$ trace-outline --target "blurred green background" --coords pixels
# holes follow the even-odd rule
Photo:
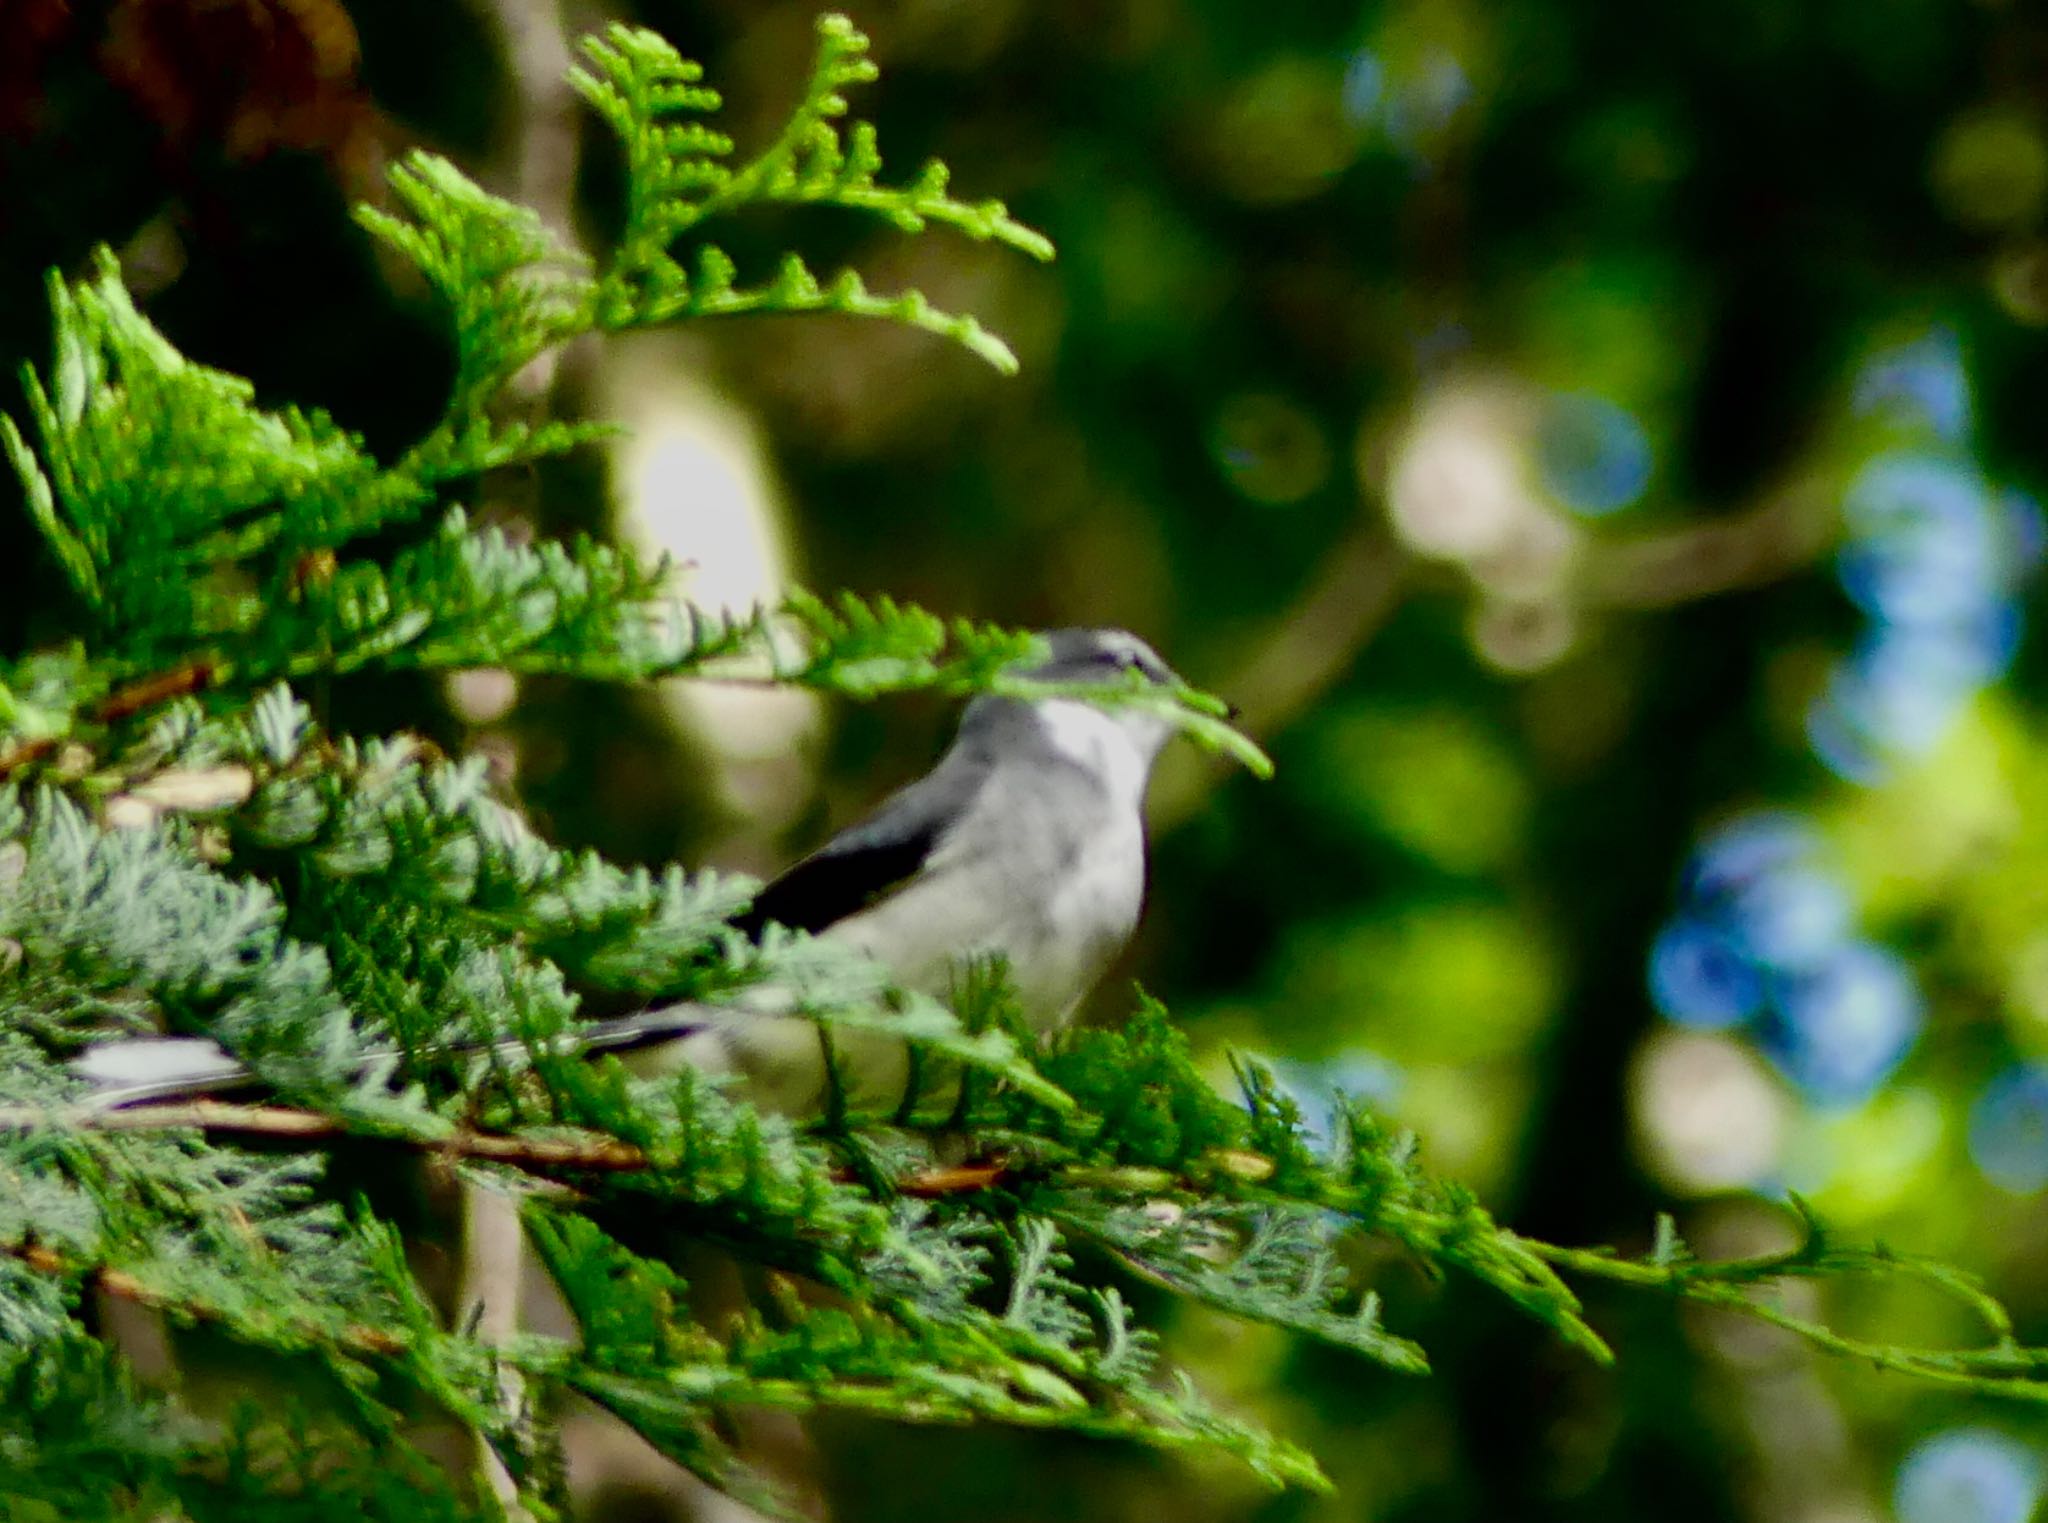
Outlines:
[[[981,620],[1125,624],[1242,708],[1281,769],[1263,785],[1185,747],[1156,787],[1154,888],[1141,941],[1095,1011],[1114,1020],[1137,977],[1176,1009],[1205,1050],[1268,1053],[1309,1105],[1341,1084],[1421,1132],[1426,1157],[1531,1234],[1640,1249],[1660,1208],[1705,1252],[1749,1252],[1782,1241],[1788,1187],[1847,1229],[1978,1269],[2048,1343],[2048,767],[2040,651],[2025,627],[2048,451],[2038,419],[2048,375],[2048,18],[2011,0],[1630,7],[1591,0],[1246,6],[1205,0],[879,0],[852,7],[885,73],[861,102],[897,178],[938,153],[967,195],[998,194],[1060,245],[1051,267],[971,244],[798,215],[719,230],[744,270],[787,244],[983,317],[1024,361],[1013,381],[925,335],[851,320],[769,320],[573,351],[525,388],[533,406],[626,423],[617,449],[481,486],[484,516],[552,531],[608,526],[695,563],[699,598],[742,605],[789,583],[890,593]],[[623,13],[707,63],[743,147],[773,129],[804,75],[814,7],[771,0],[603,7],[419,0],[5,0],[0,5],[0,358],[44,356],[42,273],[112,243],[151,314],[187,352],[397,447],[435,416],[450,370],[437,312],[346,220],[403,145],[427,145],[596,244],[612,218],[618,169],[559,83],[570,37]],[[1190,1312],[1173,1323],[1176,1349],[1210,1389],[1312,1446],[1340,1485],[1335,1499],[1272,1498],[1239,1474],[1072,1441],[837,1425],[757,1441],[841,1520],[1626,1519],[2022,1523],[2042,1497],[2048,1422],[1829,1364],[1774,1338],[1652,1301],[1595,1300],[1622,1365],[1602,1372],[1487,1298],[1378,1264],[1392,1322],[1434,1351],[1438,1374],[1419,1382]],[[923,701],[836,712],[761,694],[596,691],[471,673],[443,689],[337,686],[316,696],[341,727],[422,726],[453,749],[480,749],[551,832],[624,858],[772,870],[930,760],[951,716]],[[571,1456],[602,1517],[717,1515],[617,1438],[590,1430]],[[22,514],[0,511],[0,631],[12,646],[63,637],[69,617]],[[1899,1339],[1965,1335],[1919,1300],[1832,1295],[1832,1314]]]

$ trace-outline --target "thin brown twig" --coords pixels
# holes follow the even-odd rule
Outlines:
[[[164,702],[203,690],[211,684],[219,669],[215,659],[197,656],[163,672],[153,674],[112,691],[89,711],[95,723],[112,723],[131,717]],[[63,737],[43,736],[22,741],[0,752],[0,778],[49,755],[58,747]]]
[[[0,777],[40,759],[56,749],[59,742],[54,736],[43,736],[21,742],[0,753]]]
[[[355,1137],[368,1141],[390,1141],[447,1156],[503,1163],[539,1172],[554,1169],[597,1172],[629,1172],[647,1167],[650,1162],[642,1149],[608,1136],[516,1137],[462,1130],[437,1138],[401,1138],[354,1132],[341,1121],[318,1113],[285,1107],[200,1100],[162,1105],[141,1105],[112,1110],[21,1107],[0,1108],[0,1130],[30,1130],[51,1125],[110,1132],[194,1129],[213,1133],[309,1140]]]
[[[1581,579],[1586,599],[1600,606],[1639,610],[1665,609],[1774,582],[1811,564],[1827,548],[1836,521],[1825,482],[1802,478],[1785,485],[1745,511],[1681,529],[1600,545],[1589,559]]]
[[[217,670],[217,663],[209,656],[189,659],[172,669],[143,678],[117,689],[98,704],[93,712],[97,721],[109,723],[129,717],[171,699],[198,692],[210,685]]]
[[[991,1188],[1005,1180],[1010,1174],[1009,1165],[1000,1162],[985,1163],[932,1169],[903,1177],[895,1183],[900,1194],[924,1198],[930,1198]]]
[[[494,1162],[535,1172],[635,1172],[653,1166],[644,1149],[608,1136],[519,1137],[462,1130],[437,1138],[398,1137],[352,1131],[345,1123],[321,1113],[273,1105],[240,1104],[202,1099],[108,1110],[20,1106],[0,1108],[0,1131],[25,1131],[48,1127],[70,1127],[103,1132],[198,1130],[216,1134],[316,1141],[345,1138],[393,1143],[446,1157]],[[907,1175],[894,1182],[900,1194],[933,1198],[990,1188],[1010,1178],[1011,1166],[998,1160],[934,1168]]]

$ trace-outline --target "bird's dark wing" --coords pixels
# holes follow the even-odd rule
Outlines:
[[[965,809],[983,780],[983,768],[958,765],[937,770],[890,797],[869,818],[847,829],[767,884],[735,926],[755,936],[768,921],[815,933],[866,908],[920,871],[949,827]]]

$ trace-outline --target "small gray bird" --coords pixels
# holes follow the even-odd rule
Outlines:
[[[1176,727],[1164,713],[1127,703],[1103,707],[1054,693],[1043,698],[981,696],[967,706],[954,742],[933,769],[764,887],[740,927],[754,934],[770,921],[846,943],[879,962],[904,989],[944,996],[969,961],[1000,957],[1030,1026],[1043,1034],[1062,1026],[1125,946],[1140,915],[1146,868],[1143,803],[1153,763]],[[661,1075],[684,1067],[739,1076],[755,1102],[790,1115],[815,1114],[827,1098],[826,1058],[818,1024],[792,1012],[788,996],[765,989],[732,1006],[670,1005],[591,1024],[576,1033],[583,1050],[617,1050],[636,1073]],[[250,1083],[247,1070],[205,1038],[161,1038],[107,1042],[80,1053],[71,1068],[96,1086],[90,1103],[112,1107]],[[1046,635],[1051,658],[1024,675],[1048,683],[1128,683],[1133,672],[1164,689],[1180,681],[1145,643],[1121,630],[1064,629]],[[832,1061],[850,1102],[893,1106],[909,1081],[904,1044],[879,1033],[841,1030],[833,1034]]]

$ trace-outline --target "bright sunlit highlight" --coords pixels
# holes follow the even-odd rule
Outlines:
[[[1630,1107],[1648,1166],[1668,1186],[1691,1195],[1756,1186],[1776,1169],[1784,1141],[1786,1101],[1781,1089],[1754,1054],[1741,1043],[1719,1034],[1667,1031],[1653,1035],[1631,1064]]]
[[[739,614],[780,599],[789,580],[779,498],[754,421],[691,378],[686,356],[672,345],[655,343],[629,349],[606,372],[613,395],[607,405],[629,430],[617,446],[616,488],[624,534],[650,551],[666,553],[684,570],[688,595],[697,606]],[[674,711],[725,758],[722,779],[734,805],[770,826],[801,807],[804,791],[791,776],[803,736],[816,722],[816,702],[807,694],[785,690],[761,691],[677,682],[663,694]]]
[[[2042,1467],[2035,1451],[2015,1438],[1991,1428],[1953,1428],[1925,1440],[1909,1453],[1899,1469],[1893,1501],[1899,1523],[2024,1523],[2034,1511],[2042,1493]]]

